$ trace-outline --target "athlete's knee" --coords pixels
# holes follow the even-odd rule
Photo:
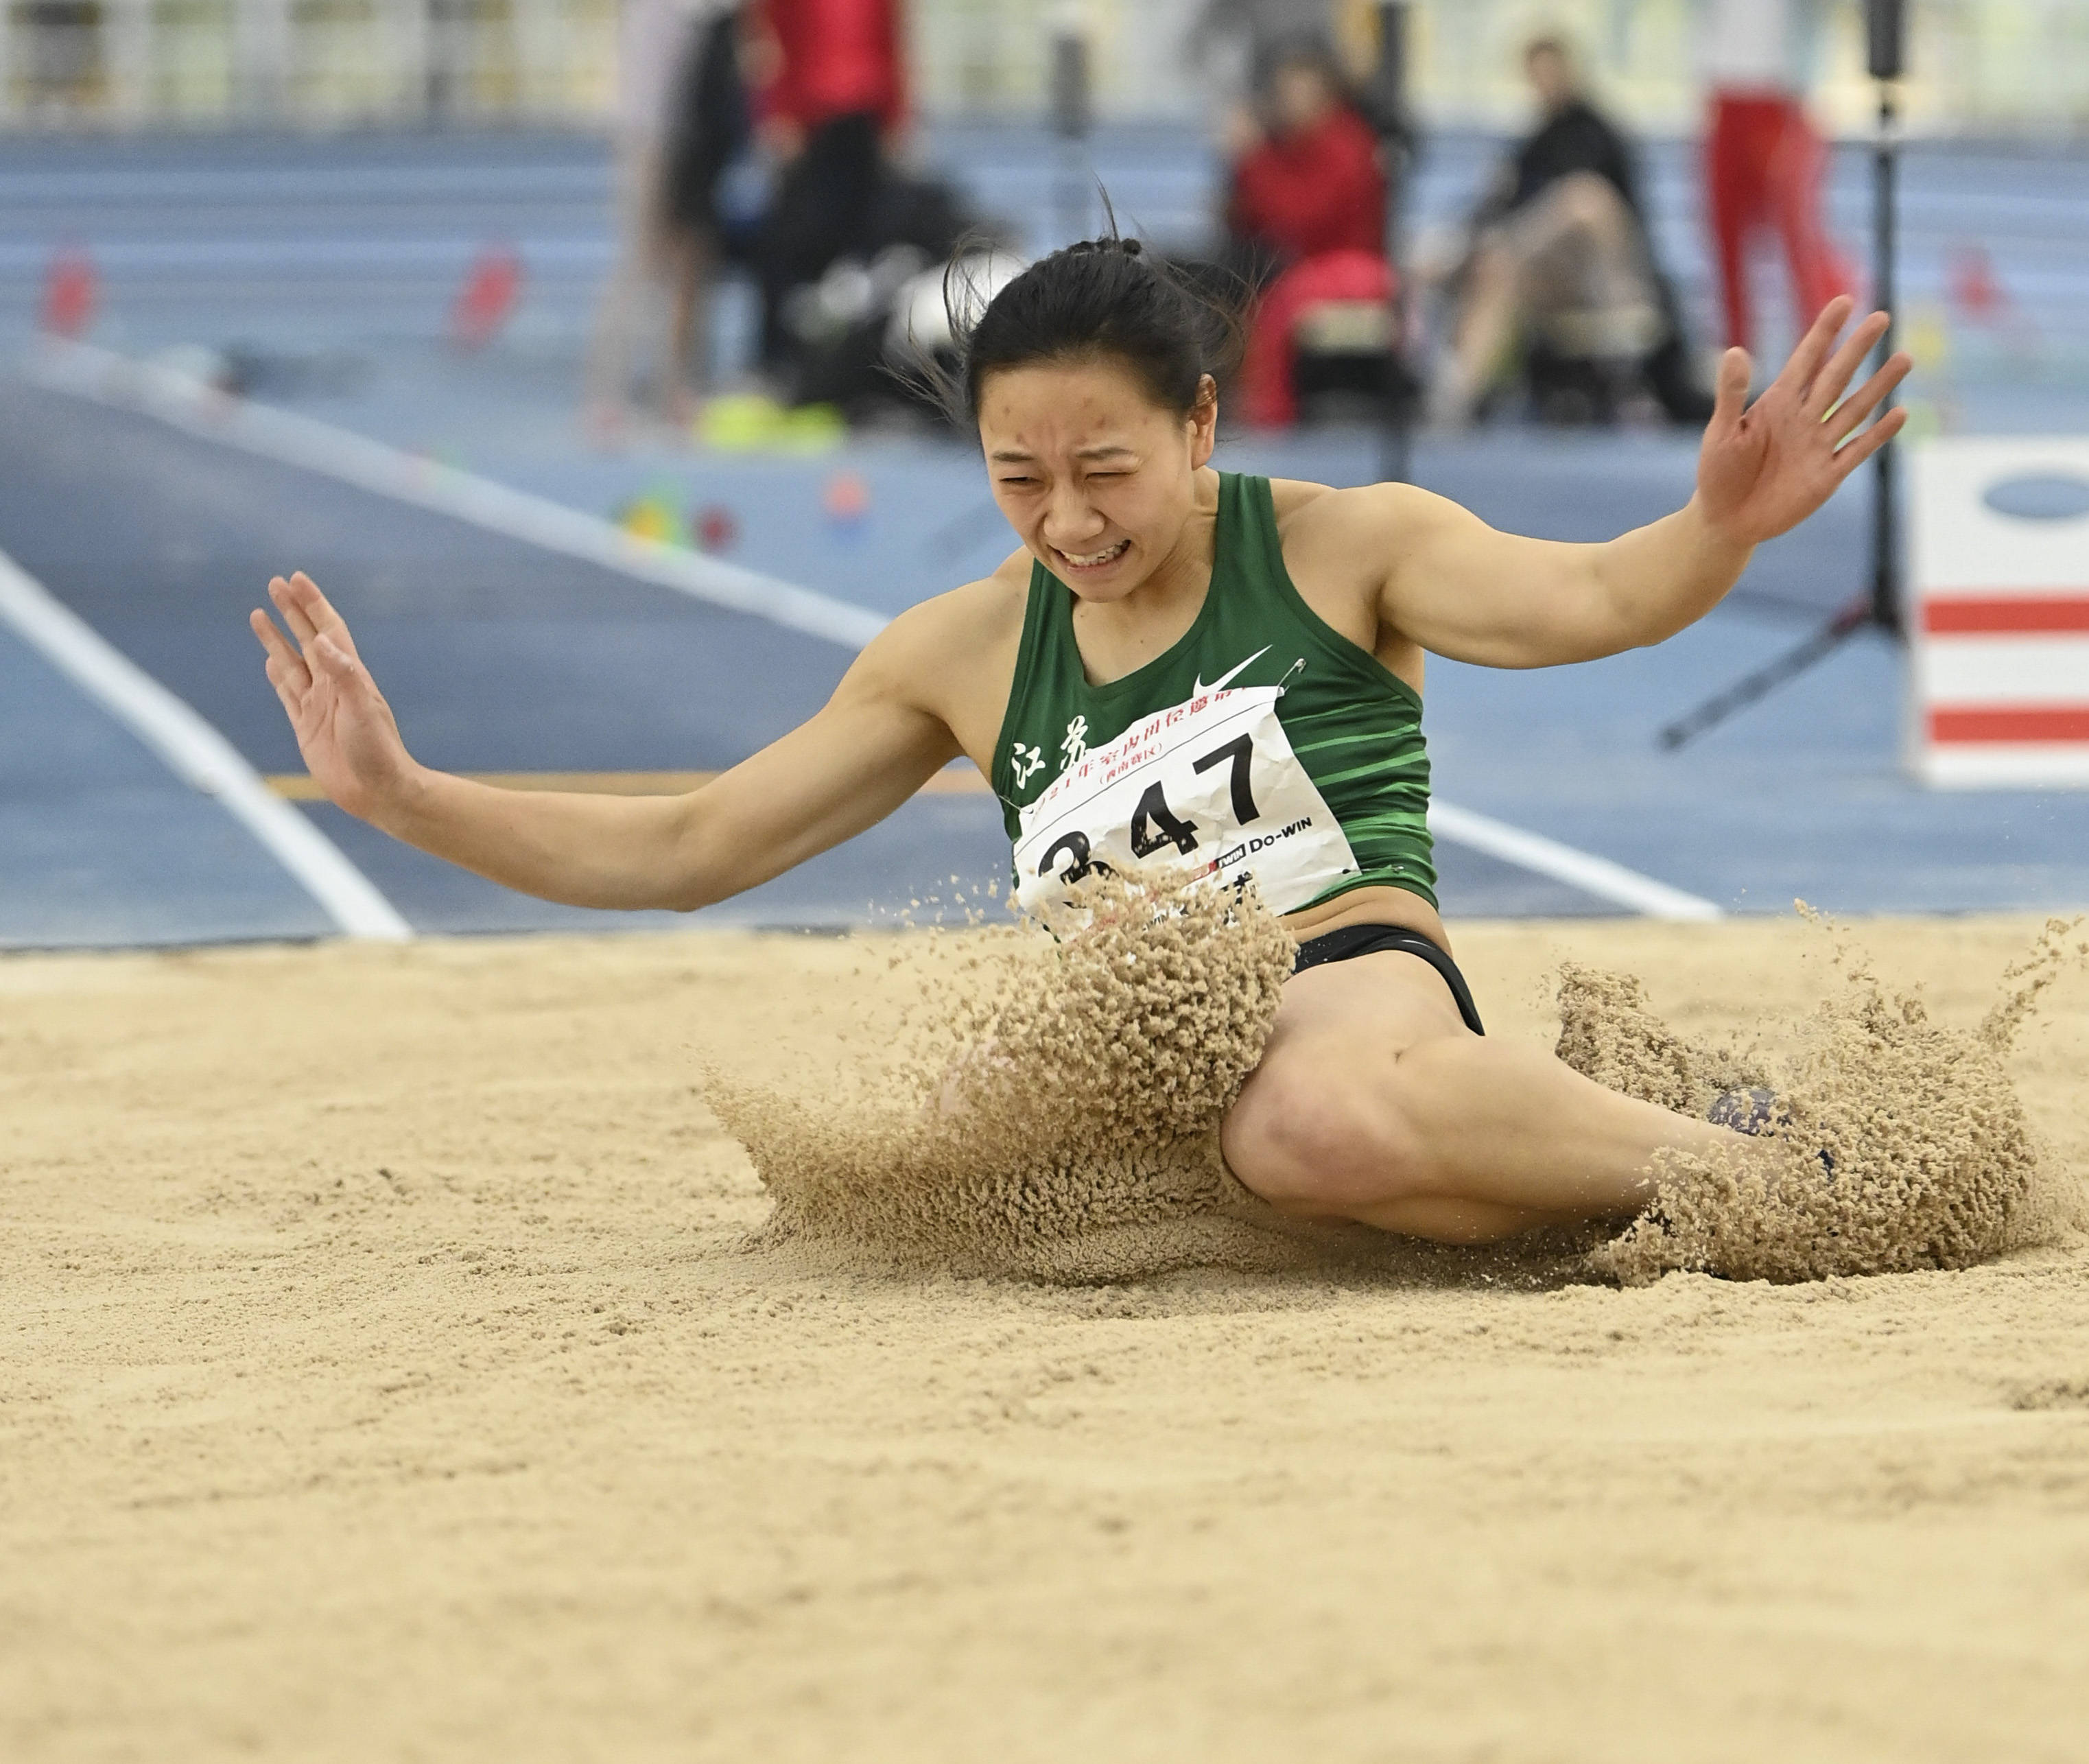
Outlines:
[[[1600,174],[1589,170],[1570,174],[1562,182],[1572,213],[1578,219],[1592,225],[1606,227],[1618,226],[1630,219],[1630,212],[1614,184]]]
[[[1225,1121],[1221,1144],[1230,1169],[1248,1188],[1283,1210],[1310,1213],[1346,1212],[1422,1192],[1424,1150],[1396,1095],[1379,1088],[1343,1087],[1303,1068],[1258,1074]]]

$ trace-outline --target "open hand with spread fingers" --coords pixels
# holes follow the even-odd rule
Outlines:
[[[1752,365],[1746,350],[1730,348],[1719,365],[1715,408],[1701,450],[1696,501],[1709,525],[1729,539],[1751,545],[1785,533],[1820,508],[1847,477],[1900,431],[1907,413],[1896,408],[1866,428],[1862,427],[1910,370],[1911,358],[1897,353],[1847,397],[1844,390],[1889,325],[1888,315],[1874,311],[1838,348],[1837,339],[1855,307],[1851,299],[1841,296],[1825,307],[1774,381],[1751,406],[1745,404]]]
[[[289,716],[308,771],[334,803],[350,813],[368,820],[406,783],[418,768],[403,745],[392,710],[361,661],[345,620],[302,571],[288,578],[275,577],[268,583],[269,597],[296,642],[289,642],[265,611],[255,609],[249,621],[267,655],[266,672]]]

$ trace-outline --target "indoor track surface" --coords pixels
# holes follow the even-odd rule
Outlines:
[[[303,567],[328,587],[423,758],[449,770],[502,772],[648,772],[722,769],[815,711],[838,679],[849,653],[753,617],[728,613],[290,468],[272,466],[79,401],[0,384],[0,447],[15,464],[0,483],[0,548],[217,727],[265,775],[302,771],[287,724],[264,680],[243,618],[269,574]],[[45,757],[10,809],[24,832],[0,857],[6,939],[16,942],[195,941],[209,936],[314,934],[328,928],[255,846],[229,839],[208,798],[161,808],[140,838],[127,835],[128,800],[150,779],[101,719],[15,646],[5,653],[36,690],[0,712],[23,728],[3,751]],[[736,922],[836,925],[937,892],[954,873],[980,882],[1002,873],[1006,848],[989,797],[924,796],[869,835],[713,913]],[[304,808],[419,930],[517,929],[604,922],[598,916],[525,899],[410,851],[320,802]],[[228,920],[225,890],[252,903],[246,924]],[[120,518],[79,519],[88,506],[121,511]],[[79,879],[90,875],[101,891],[84,899]]]
[[[341,604],[418,753],[443,767],[487,773],[688,773],[727,766],[815,709],[845,667],[850,650],[384,496],[19,379],[0,380],[0,440],[14,465],[0,485],[0,551],[225,734],[260,775],[295,775],[298,758],[242,620],[269,573],[307,568]],[[1665,646],[1587,667],[1519,676],[1435,663],[1430,683],[1431,741],[1443,796],[1734,910],[1784,911],[1796,896],[1837,912],[2067,907],[2089,892],[2089,795],[1920,792],[1898,770],[1899,658],[1888,644],[1863,637],[1762,706],[1675,755],[1654,745],[1661,723],[1793,640],[1831,601],[1809,594],[1809,574],[1847,582],[1862,513],[1848,496],[1764,555],[1730,607]],[[137,943],[320,934],[328,922],[265,854],[11,639],[0,650],[20,687],[1,698],[11,838],[0,849],[0,940],[19,945]],[[1005,875],[1005,843],[989,797],[928,793],[847,848],[702,916],[724,922],[827,926],[961,912]],[[1654,516],[1687,496],[1688,455],[1670,443],[1631,440],[1474,445],[1441,456],[1436,478],[1496,520],[1565,537],[1592,537]],[[633,921],[528,901],[410,852],[318,802],[306,813],[417,930],[513,929]],[[1456,917],[1611,912],[1616,903],[1446,839],[1439,847],[1446,908]],[[975,466],[911,442],[865,452],[884,508],[979,507]],[[750,522],[811,526],[827,464],[721,468]],[[1280,450],[1240,449],[1239,463],[1310,474],[1325,438]],[[916,528],[881,513],[885,569],[922,550]],[[977,523],[974,562],[920,564],[952,582],[990,564],[1001,542]]]
[[[254,397],[605,519],[649,496],[688,520],[723,514],[731,561],[883,616],[991,568],[1011,543],[967,449],[918,436],[867,436],[815,458],[709,453],[641,432],[611,453],[582,444],[574,416],[575,354],[605,253],[601,151],[587,142],[528,136],[124,143],[11,142],[0,161],[0,344],[26,343],[41,266],[61,238],[83,239],[105,276],[96,337],[136,358],[181,343],[242,349]],[[281,779],[299,768],[242,620],[272,571],[308,569],[346,612],[416,750],[433,763],[488,773],[692,773],[731,764],[819,704],[848,661],[849,648],[67,393],[25,374],[0,376],[0,552],[228,738],[257,774]],[[1841,912],[2067,908],[2089,895],[2089,793],[1921,792],[1900,768],[1903,665],[1891,644],[1866,635],[1765,703],[1675,754],[1656,748],[1661,725],[1807,634],[1866,580],[1866,486],[1857,483],[1797,533],[1765,547],[1721,612],[1658,650],[1531,676],[1431,664],[1429,727],[1441,797],[1732,911],[1784,912],[1795,896]],[[320,934],[330,920],[268,852],[0,627],[0,944],[63,946]],[[1924,148],[1911,156],[1906,202],[1911,311],[1937,298],[1957,240],[1984,239],[2026,323],[2009,337],[1963,328],[1917,380],[1925,421],[2089,427],[2079,319],[2089,264],[2040,218],[2083,184],[2084,167],[2059,155]],[[1413,476],[1504,526],[1561,539],[1603,538],[1679,505],[1691,488],[1691,439],[1635,431],[1548,433],[1508,426],[1416,447]],[[944,914],[1006,875],[1005,844],[990,798],[929,793],[847,848],[701,918],[823,928]],[[393,844],[322,803],[304,814],[419,931],[639,923],[525,901]],[[1098,138],[1096,163],[1129,217],[1163,238],[1195,236],[1210,170],[1194,139],[1132,130]],[[1439,851],[1452,917],[1628,911],[1618,899],[1446,838]],[[440,345],[448,293],[478,242],[516,240],[530,269],[524,301],[503,341],[474,356]],[[1381,474],[1383,449],[1367,431],[1226,440],[1220,464],[1345,484]],[[936,139],[986,212],[1045,213],[1020,130]],[[1691,230],[1688,156],[1669,143],[1649,155],[1656,226],[1692,307],[1702,309],[1703,262]],[[1422,220],[1454,213],[1492,147],[1456,135],[1434,143],[1417,198]],[[1844,155],[1834,203],[1847,232],[1861,210],[1861,165]],[[837,517],[830,492],[846,479],[858,512]],[[736,301],[727,298],[718,347],[731,351]]]

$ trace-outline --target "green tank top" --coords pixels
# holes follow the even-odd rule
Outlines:
[[[1427,809],[1429,773],[1418,694],[1372,655],[1327,624],[1300,596],[1284,564],[1268,479],[1221,473],[1212,582],[1194,624],[1169,650],[1123,677],[1100,686],[1088,683],[1072,629],[1073,593],[1040,564],[1033,564],[1020,652],[991,775],[1012,844],[1017,899],[1033,913],[1065,899],[1066,886],[1098,869],[1126,873],[1164,863],[1199,869],[1230,885],[1250,878],[1271,910],[1290,913],[1366,885],[1399,886],[1435,905]]]

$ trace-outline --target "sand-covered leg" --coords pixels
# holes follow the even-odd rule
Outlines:
[[[1555,1050],[1560,1060],[1600,1085],[1692,1117],[1704,1117],[1722,1094],[1762,1087],[1767,1081],[1760,1065],[1727,1049],[1706,1046],[1674,1031],[1648,1007],[1642,982],[1634,976],[1599,970],[1570,962],[1561,964],[1557,997],[1562,1025]]]
[[[2015,1247],[2051,1240],[2079,1216],[2078,1195],[2045,1165],[2003,1062],[2016,1029],[2070,957],[2069,925],[2053,921],[2024,960],[2005,971],[2003,994],[1975,1034],[1937,1024],[1918,994],[1888,993],[1860,950],[1838,946],[1846,985],[1808,1019],[1782,1027],[1769,1072],[1743,1073],[1743,1062],[1691,1049],[1646,1011],[1636,981],[1569,969],[1562,984],[1563,1041],[1608,1082],[1637,1085],[1731,1086],[1709,1106],[1773,1152],[1769,1160],[1736,1160],[1731,1144],[1708,1157],[1688,1150],[1662,1154],[1659,1204],[1590,1257],[1592,1271],[1632,1284],[1679,1268],[1782,1281],[1968,1265]]]
[[[1540,1049],[1472,1034],[1440,976],[1424,961],[1399,952],[1384,952],[1310,970],[1290,981],[1262,1062],[1226,1119],[1222,1142],[1229,1167],[1247,1187],[1285,1212],[1345,1217],[1412,1234],[1467,1243],[1510,1236],[1543,1225],[1634,1214],[1654,1197],[1655,1161],[1663,1152],[1758,1156],[1741,1136],[1594,1082]]]

